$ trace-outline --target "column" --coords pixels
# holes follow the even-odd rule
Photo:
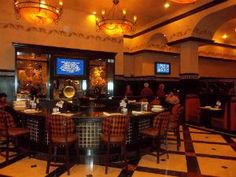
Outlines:
[[[185,93],[185,94],[194,93],[198,93],[199,85],[199,74],[198,55],[198,42],[190,41],[185,42],[181,43],[180,65],[180,83],[181,87]]]

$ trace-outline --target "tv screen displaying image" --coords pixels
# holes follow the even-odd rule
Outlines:
[[[82,59],[77,59],[61,58],[56,58],[56,75],[71,76],[84,76],[85,74],[85,61]]]
[[[155,63],[155,73],[158,74],[170,74],[171,68],[170,63]]]

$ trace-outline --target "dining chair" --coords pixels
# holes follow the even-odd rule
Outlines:
[[[101,142],[105,144],[106,146],[106,158],[105,169],[105,173],[106,175],[108,171],[108,167],[110,164],[110,155],[111,145],[117,145],[121,147],[121,155],[124,159],[125,165],[126,170],[127,168],[127,159],[126,142],[128,129],[129,123],[129,119],[127,116],[123,115],[113,115],[115,116],[110,116],[103,118],[102,123],[102,127]]]
[[[160,151],[160,147],[163,142],[165,146],[165,151],[167,155],[167,158],[169,158],[168,150],[167,137],[167,133],[169,124],[170,116],[170,112],[168,111],[167,111],[159,113],[154,119],[153,122],[152,127],[148,128],[146,128],[140,131],[140,141],[139,143],[141,146],[142,142],[142,138],[144,137],[148,137],[152,138],[152,146],[154,147],[156,143],[156,159],[157,163],[159,163]],[[139,152],[140,154],[140,149],[141,147],[139,145]]]
[[[169,123],[168,132],[174,133],[172,134],[176,137],[176,141],[177,149],[178,151],[181,145],[180,132],[180,126],[181,118],[183,114],[183,106],[182,108],[180,104],[179,104],[177,104],[173,106],[171,110],[170,122]]]
[[[47,162],[46,173],[49,173],[49,170],[53,156],[58,155],[56,154],[53,155],[53,150],[59,146],[64,148],[65,150],[65,156],[64,156],[66,163],[67,174],[70,175],[70,169],[69,171],[70,166],[69,157],[70,159],[69,152],[69,148],[73,145],[74,145],[77,158],[79,159],[78,141],[78,137],[75,130],[75,126],[72,118],[70,117],[63,116],[59,115],[49,115],[47,122],[47,128],[49,140],[48,155]]]

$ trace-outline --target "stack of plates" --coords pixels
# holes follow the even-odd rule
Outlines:
[[[153,108],[163,108],[163,106],[161,105],[152,105]]]
[[[160,105],[153,105],[151,111],[154,112],[160,112],[164,110],[162,106]]]

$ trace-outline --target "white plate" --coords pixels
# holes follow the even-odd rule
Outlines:
[[[164,106],[160,105],[152,105],[153,108],[162,108]]]

